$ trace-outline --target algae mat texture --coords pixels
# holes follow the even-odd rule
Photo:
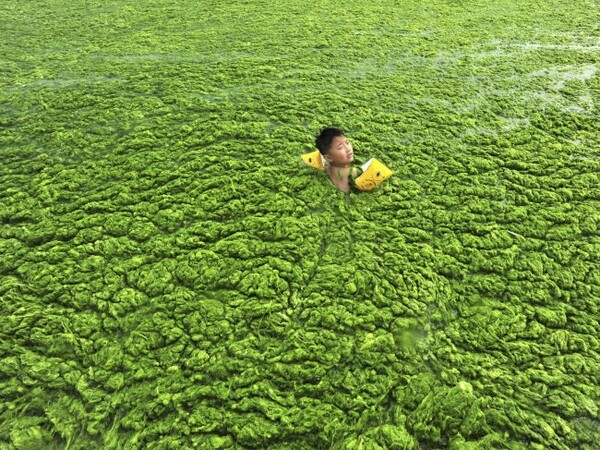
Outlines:
[[[503,448],[598,449],[599,435],[600,204],[599,187],[600,16],[597,2],[583,1],[293,1],[6,1],[0,8],[0,299],[0,449],[154,449],[215,448],[342,449]],[[314,133],[324,125],[342,126],[354,144],[358,163],[375,156],[396,172],[374,192],[346,195],[334,188],[322,173],[301,165],[299,155],[313,149]]]

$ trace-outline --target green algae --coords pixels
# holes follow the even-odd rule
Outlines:
[[[118,1],[73,5],[62,2],[9,2],[0,14],[0,193],[0,290],[2,318],[0,348],[0,448],[400,448],[594,448],[599,437],[599,262],[598,14],[593,4],[552,2],[349,1],[342,8],[334,2],[203,2],[192,7],[178,0],[132,2]],[[339,125],[350,135],[358,164],[377,156],[396,173],[373,192],[346,195],[332,187],[323,174],[301,165],[299,155],[313,148],[313,134],[324,125]]]

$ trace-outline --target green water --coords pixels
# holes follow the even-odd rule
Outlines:
[[[599,191],[600,12],[598,2],[466,1],[233,1],[24,1],[7,0],[0,9],[0,361],[0,449],[170,448],[409,449],[431,448],[594,449],[600,440],[599,395],[600,202]],[[328,125],[341,126],[353,143],[357,165],[375,156],[395,172],[373,192],[347,195],[335,189],[324,174],[301,164],[300,154],[313,150],[315,132]]]

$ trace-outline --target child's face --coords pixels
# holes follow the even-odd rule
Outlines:
[[[337,166],[346,166],[350,164],[354,159],[352,146],[349,140],[344,136],[336,136],[332,142],[329,151],[325,157],[328,162],[332,165]]]

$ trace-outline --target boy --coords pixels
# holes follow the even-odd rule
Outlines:
[[[357,178],[358,169],[352,167],[352,172],[350,175],[350,163],[354,160],[354,156],[352,146],[341,130],[333,127],[328,127],[321,130],[316,139],[316,146],[326,160],[325,169],[333,185],[344,192],[349,193],[354,187],[350,177]]]

